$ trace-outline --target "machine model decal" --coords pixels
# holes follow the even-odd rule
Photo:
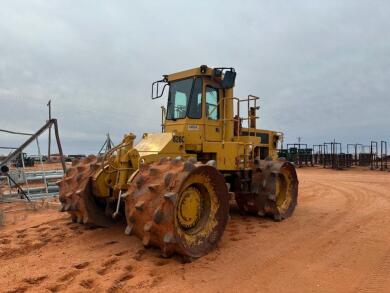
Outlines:
[[[188,128],[186,128],[190,131],[195,131],[199,130],[199,125],[188,125]]]
[[[173,138],[173,142],[176,143],[184,143],[184,136],[174,135]]]

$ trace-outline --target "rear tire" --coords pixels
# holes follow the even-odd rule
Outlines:
[[[276,161],[267,160],[263,161],[260,161],[252,173],[251,192],[236,192],[236,202],[241,211],[260,216],[269,216],[276,221],[280,221],[292,216],[297,205],[298,191],[298,181],[295,168],[291,163],[280,160]]]

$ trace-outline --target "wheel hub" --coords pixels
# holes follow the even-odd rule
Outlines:
[[[202,209],[202,205],[201,194],[197,188],[190,187],[182,192],[178,205],[178,222],[181,227],[185,229],[190,229],[196,226],[201,216]]]
[[[286,189],[286,179],[280,175],[276,178],[275,186],[276,200],[276,204],[277,208],[283,210],[287,208],[290,203],[291,198]]]

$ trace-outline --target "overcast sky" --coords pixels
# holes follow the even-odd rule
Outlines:
[[[235,91],[236,96],[257,95],[262,97],[260,127],[283,131],[288,142],[295,142],[300,135],[306,143],[321,143],[334,138],[345,143],[367,143],[372,139],[390,141],[390,1],[191,1],[11,1],[1,2],[0,18],[0,128],[28,132],[36,131],[44,122],[47,116],[47,100],[52,99],[54,116],[59,120],[60,132],[65,153],[96,153],[105,140],[105,134],[109,131],[116,144],[126,132],[133,132],[139,136],[144,132],[160,132],[160,106],[166,101],[150,99],[151,83],[162,75],[206,64],[210,66],[234,66],[238,72]],[[0,133],[0,145],[17,146],[24,138]],[[46,144],[43,137],[40,144]]]

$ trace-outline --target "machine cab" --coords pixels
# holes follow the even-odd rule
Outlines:
[[[226,95],[226,89],[234,87],[235,72],[233,68],[219,68],[211,69],[204,65],[203,66],[169,75],[164,76],[164,80],[158,82],[165,82],[169,86],[166,110],[164,114],[163,131],[168,132],[181,133],[185,138],[186,150],[201,151],[203,142],[217,142],[223,140],[223,107],[224,105],[222,97]],[[157,85],[157,94],[158,92],[158,83]]]
[[[154,82],[152,86],[152,99],[158,98],[162,96],[167,86],[167,103],[162,112],[162,132],[173,134],[172,139],[175,144],[180,143],[180,149],[187,154],[196,154],[199,161],[216,160],[219,169],[229,170],[248,168],[255,158],[262,159],[269,157],[277,158],[276,147],[281,135],[274,131],[256,129],[256,112],[259,108],[257,102],[259,97],[251,95],[244,99],[240,99],[233,96],[233,90],[236,74],[234,68],[211,68],[204,65],[199,67],[164,76],[162,80]],[[240,107],[244,114],[240,116]]]

